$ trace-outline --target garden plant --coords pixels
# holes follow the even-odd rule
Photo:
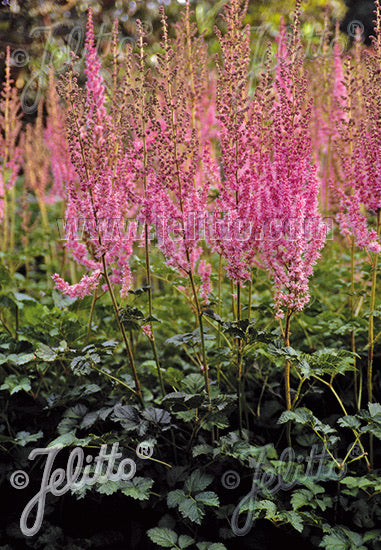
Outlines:
[[[282,19],[257,75],[251,74],[252,33],[247,21],[248,1],[228,0],[221,8],[213,44],[197,26],[191,3],[185,2],[178,22],[169,25],[163,5],[160,9],[160,43],[154,51],[148,46],[145,25],[138,20],[136,41],[121,41],[116,20],[106,50],[97,48],[92,9],[88,9],[84,56],[72,52],[59,76],[53,65],[46,70],[48,87],[29,120],[23,119],[23,98],[14,83],[11,47],[6,49],[6,67],[0,102],[0,403],[1,491],[8,512],[0,519],[0,550],[65,548],[230,550],[276,548],[285,541],[294,548],[381,549],[381,304],[379,288],[381,239],[381,4],[376,0],[372,44],[365,45],[358,27],[350,47],[343,48],[338,24],[331,29],[329,9],[318,41],[306,52],[302,27],[304,2],[297,0],[289,25]],[[29,481],[21,487],[18,475],[27,472]],[[106,456],[113,469],[99,471]]]

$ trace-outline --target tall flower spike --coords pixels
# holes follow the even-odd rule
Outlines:
[[[129,287],[131,275],[129,262],[133,249],[134,234],[121,223],[129,216],[134,206],[133,202],[136,197],[133,189],[134,157],[130,142],[126,140],[120,122],[120,117],[110,116],[106,108],[106,91],[101,73],[101,63],[95,48],[92,13],[90,8],[87,26],[86,49],[86,87],[84,91],[79,88],[76,76],[72,70],[65,76],[63,90],[68,101],[67,132],[70,147],[71,161],[77,173],[78,184],[70,183],[67,190],[67,205],[66,214],[68,221],[67,246],[77,262],[92,270],[91,275],[84,275],[79,283],[72,285],[67,284],[57,273],[53,277],[57,288],[70,295],[82,297],[94,291],[99,285],[101,274],[105,280],[105,289],[109,291],[116,319],[124,342],[129,363],[135,382],[135,393],[144,404],[130,343],[120,316],[120,312],[113,286],[120,283],[125,294]],[[83,242],[81,242],[75,224],[70,224],[70,218],[77,223],[81,217],[84,221]],[[111,109],[112,114],[116,115],[115,110]]]
[[[196,128],[195,105],[197,80],[191,63],[192,77],[185,80],[179,79],[179,67],[184,64],[189,65],[189,58],[182,47],[175,49],[168,36],[167,20],[162,5],[160,8],[163,32],[163,54],[158,56],[158,76],[155,82],[155,87],[160,93],[157,99],[157,128],[160,135],[152,144],[153,159],[157,167],[157,172],[147,188],[145,214],[156,223],[159,245],[169,265],[175,267],[180,274],[189,277],[192,289],[193,299],[200,331],[202,363],[206,365],[202,312],[194,275],[202,250],[200,245],[201,235],[189,220],[207,211],[208,185],[202,185],[202,180],[198,175],[203,162],[202,151],[200,145],[200,135]],[[187,36],[189,9],[185,13],[182,28]],[[210,396],[208,370],[204,373],[207,392]],[[192,57],[195,40],[188,34]]]
[[[83,92],[77,84],[77,77],[71,70],[66,77],[63,88],[66,92],[68,104],[66,130],[70,148],[71,163],[75,170],[78,182],[72,178],[66,183],[67,209],[66,207],[67,246],[76,261],[88,269],[99,270],[104,259],[107,267],[112,269],[111,280],[121,284],[124,292],[128,291],[131,278],[128,262],[132,253],[134,233],[122,226],[122,220],[129,217],[135,196],[133,189],[133,167],[135,159],[127,143],[123,143],[123,133],[120,126],[120,116],[113,119],[106,109],[106,91],[100,71],[101,63],[94,45],[94,36],[91,10],[89,10],[88,30],[86,41],[86,88]],[[77,230],[78,224],[83,225],[83,241]],[[84,289],[91,291],[91,286],[84,285]]]
[[[255,138],[257,133],[253,124],[253,112],[250,108],[249,86],[250,44],[250,26],[242,27],[247,9],[247,3],[240,0],[231,0],[225,7],[223,15],[227,30],[224,35],[216,28],[216,32],[221,48],[221,60],[217,62],[218,69],[217,90],[217,119],[222,170],[219,187],[219,196],[216,202],[217,210],[221,212],[222,219],[216,220],[216,241],[214,249],[226,259],[228,276],[237,283],[241,284],[250,277],[250,269],[257,251],[256,235],[258,223],[257,208],[253,205],[258,203],[255,172],[256,168],[255,152],[256,148]]]
[[[102,119],[107,116],[105,105],[105,88],[102,76],[101,75],[101,62],[99,58],[95,44],[93,21],[93,11],[90,6],[88,13],[86,40],[85,44],[86,52],[86,64],[85,73],[87,77],[87,82],[86,86],[90,107],[89,115],[91,118],[95,111],[98,122],[101,123]]]
[[[310,132],[311,110],[311,100],[307,92],[307,83],[303,74],[303,59],[299,35],[300,1],[297,5],[292,40],[286,44],[287,37],[283,30],[279,38],[279,52],[277,56],[278,67],[275,78],[272,111],[269,115],[270,124],[261,129],[268,135],[269,150],[262,155],[260,168],[261,180],[261,199],[262,225],[264,232],[261,244],[261,256],[263,263],[270,271],[274,279],[276,289],[275,296],[278,317],[282,317],[284,308],[289,311],[301,310],[309,300],[308,281],[313,272],[313,267],[325,242],[325,228],[318,210],[319,183],[315,164],[311,164],[311,141]]]
[[[14,188],[22,163],[22,142],[23,134],[21,130],[21,104],[17,94],[17,90],[11,78],[11,62],[10,47],[6,47],[5,77],[0,100],[0,138],[1,182],[2,192],[0,196],[0,221],[2,222],[1,233],[2,244],[1,249],[4,252],[10,248],[13,252],[15,242],[14,235],[15,201],[11,196],[14,192]]]
[[[59,100],[53,68],[51,68],[49,78],[49,86],[47,94],[46,106],[47,110],[46,127],[44,135],[46,147],[49,149],[51,162],[51,169],[53,177],[53,184],[50,193],[50,200],[52,201],[64,198],[66,188],[77,185],[77,176],[74,168],[71,162],[69,147],[65,130],[65,111]]]

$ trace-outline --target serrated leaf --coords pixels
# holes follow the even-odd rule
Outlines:
[[[184,386],[188,391],[188,393],[194,394],[198,394],[199,393],[203,390],[204,384],[204,376],[200,374],[194,373],[188,375],[183,379],[182,383]]]
[[[207,474],[203,474],[198,468],[187,478],[185,482],[184,487],[188,492],[192,493],[200,491],[203,491],[206,487],[210,485],[213,480],[211,476]]]
[[[171,420],[171,416],[169,412],[162,409],[150,407],[151,408],[145,409],[142,413],[142,417],[148,421],[154,424],[169,424]]]
[[[44,361],[49,362],[53,361],[56,359],[57,355],[50,347],[44,344],[40,343],[37,347],[35,353],[36,356]]]
[[[8,360],[14,364],[18,366],[21,365],[26,364],[32,361],[36,358],[35,354],[31,353],[23,353],[19,354],[11,354],[8,356]]]
[[[313,494],[309,491],[305,489],[299,489],[301,490],[294,491],[291,497],[291,504],[294,511],[296,511],[300,508],[307,505],[310,506],[313,504]],[[315,506],[311,507],[315,508]]]
[[[183,490],[177,489],[176,490],[170,491],[167,496],[167,503],[168,507],[173,508],[179,505],[182,501],[186,499],[187,497]]]
[[[197,549],[200,550],[227,550],[225,545],[221,543],[201,542],[199,543],[197,543]]]
[[[196,501],[208,506],[219,506],[219,499],[217,495],[217,494],[212,491],[205,491],[207,492],[202,492],[197,494],[195,497]]]
[[[6,377],[4,382],[0,388],[0,390],[7,389],[9,390],[11,395],[18,392],[23,390],[27,392],[31,390],[31,385],[30,380],[26,377],[19,377],[15,375],[10,375]]]
[[[378,403],[369,403],[368,406],[369,412],[372,417],[378,416],[379,414],[381,418],[381,405]]]
[[[186,548],[187,548],[193,544],[194,544],[195,540],[189,536],[187,535],[180,535],[177,544],[180,548],[182,550]]]
[[[192,452],[193,457],[196,457],[204,454],[208,455],[212,453],[213,453],[213,447],[207,444],[200,444],[193,447]]]
[[[96,489],[98,493],[108,495],[115,494],[113,493],[117,492],[120,486],[119,482],[114,481],[110,480],[108,480],[103,483],[101,483],[97,484],[97,488]]]
[[[347,416],[343,417],[338,420],[338,424],[343,427],[346,427],[352,429],[357,429],[360,427],[361,423],[356,417],[347,415],[349,416]]]
[[[143,501],[149,499],[149,492],[155,482],[149,478],[145,478],[137,476],[132,479],[123,482],[123,487],[121,491],[124,495],[129,496],[137,500]]]
[[[319,546],[328,550],[349,550],[349,546],[348,543],[342,535],[333,533],[334,534],[326,535],[324,536]]]
[[[282,512],[282,519],[284,519],[292,525],[298,532],[302,533],[303,529],[303,521],[302,516],[298,513],[294,511],[286,511]]]
[[[285,423],[291,420],[296,423],[305,424],[311,421],[312,416],[313,418],[312,412],[308,409],[304,408],[300,408],[293,411],[284,411],[281,415],[278,421],[279,424]]]
[[[60,448],[65,447],[72,445],[77,442],[77,437],[76,439],[75,431],[72,431],[61,435],[57,438],[48,444],[47,448],[58,447]]]
[[[180,512],[184,518],[187,518],[199,525],[201,525],[202,518],[205,514],[203,507],[199,506],[196,501],[192,498],[186,498],[179,503],[178,507]]]
[[[176,533],[170,529],[166,528],[161,528],[157,527],[148,530],[147,533],[152,542],[153,542],[164,548],[172,548],[177,542],[178,537]]]

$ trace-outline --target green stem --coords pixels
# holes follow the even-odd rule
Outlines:
[[[291,364],[287,358],[284,371],[285,390],[286,406],[286,410],[291,410],[292,406],[291,399],[290,374]],[[291,320],[292,310],[288,309],[287,312],[285,328],[284,333],[284,344],[287,348],[289,346],[290,320]],[[291,448],[291,423],[288,421],[286,430],[288,445]]]
[[[155,362],[162,394],[163,398],[165,395],[165,389],[156,344],[152,318],[153,312],[151,275],[149,251],[149,228],[147,222],[145,222],[144,230],[145,238],[145,257],[146,277],[148,289],[149,323],[151,334],[150,340]],[[145,197],[147,190],[147,167],[148,161],[147,154],[146,131],[146,126],[145,117],[147,116],[146,112],[145,89],[145,73],[144,50],[143,34],[142,29],[139,35],[140,63],[140,88],[139,88],[141,103],[141,113],[140,113],[142,132],[143,154],[143,185]]]
[[[135,392],[144,408],[144,403],[142,395],[139,381],[130,344],[127,337],[124,326],[120,319],[119,310],[113,290],[108,276],[106,264],[105,259],[103,254],[102,259],[103,272],[113,305],[115,316],[125,344],[129,362],[135,383]]]
[[[99,373],[104,375],[108,377],[127,388],[134,394],[136,394],[135,390],[127,384],[118,378],[100,369],[99,369],[93,365],[92,364],[91,368]]]
[[[286,408],[287,410],[291,410],[291,399],[290,376],[290,371],[291,365],[289,359],[286,362],[284,373],[285,386]],[[286,322],[284,333],[284,344],[287,348],[290,344],[289,341],[290,325],[290,321],[292,313],[292,310],[288,309],[287,311]]]
[[[331,383],[326,382],[325,380],[320,377],[316,375],[312,376],[328,387],[329,387],[339,404],[345,416],[349,416],[346,409],[341,399],[333,387]],[[352,431],[357,439],[358,439],[359,445],[364,454],[364,458],[367,464],[367,466],[369,470],[371,469],[371,465],[364,448],[360,440],[361,435],[357,430],[353,429],[352,430]]]
[[[243,428],[242,417],[243,410],[242,395],[244,390],[244,386],[242,376],[242,340],[238,338],[236,342],[237,346],[237,395],[239,407],[239,428],[240,436],[242,437],[242,433]],[[237,284],[237,321],[241,321],[241,289],[239,281]]]
[[[149,224],[145,223],[145,253],[146,271],[146,275],[148,290],[148,294],[149,316],[150,320],[149,323],[151,331],[151,336],[150,340],[155,362],[162,394],[163,398],[166,394],[163,379],[161,371],[160,363],[157,351],[152,318],[153,313],[152,294],[151,269],[150,271],[149,244],[149,230],[148,225]]]
[[[222,256],[223,255],[219,254],[218,280],[218,314],[221,319],[221,312],[222,308],[221,299],[222,274]],[[218,350],[220,350],[221,344],[221,326],[218,322],[217,343]],[[221,366],[220,355],[219,357],[217,367],[217,377],[218,387],[220,387],[220,374]]]
[[[351,321],[353,324],[354,318],[354,283],[355,261],[355,241],[353,236],[351,242],[351,286],[350,293],[351,291],[350,300]],[[356,366],[356,359],[354,355],[354,389],[355,405],[357,408],[357,410],[360,410],[361,402],[360,404],[359,395],[358,372]],[[355,334],[353,327],[350,334],[351,336],[351,348],[353,353],[355,354],[356,351]]]
[[[90,340],[91,327],[92,321],[95,305],[97,298],[97,292],[98,288],[96,288],[94,292],[89,316],[89,320],[88,324],[86,341],[88,344],[89,338]]]
[[[251,317],[252,298],[252,274],[251,274],[249,282],[248,291],[249,295],[248,300],[248,315],[247,317],[249,321]]]
[[[187,248],[186,252],[187,254],[187,259],[189,266],[189,276],[194,297],[199,327],[200,331],[201,349],[202,356],[204,377],[205,381],[205,385],[209,400],[209,402],[211,398],[209,380],[209,376],[206,355],[205,342],[204,338],[203,323],[202,314],[194,280],[193,273],[191,266],[189,253]]]
[[[373,403],[373,384],[372,380],[373,372],[374,348],[374,312],[376,297],[377,271],[379,254],[376,253],[372,268],[372,281],[370,305],[368,336],[368,355],[367,378],[368,402]],[[381,207],[377,211],[377,224],[376,229],[378,237],[380,235],[381,223]],[[370,462],[373,466],[373,433],[370,436]]]
[[[368,402],[372,403],[373,399],[372,373],[373,369],[374,349],[374,312],[376,296],[377,271],[378,265],[378,252],[375,256],[372,268],[372,280],[370,306],[369,324],[368,333],[368,361],[367,380],[368,398]],[[378,209],[377,214],[377,235],[380,235],[381,221],[381,209]]]

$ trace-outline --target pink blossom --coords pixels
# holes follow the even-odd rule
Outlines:
[[[149,325],[143,325],[141,328],[148,338],[152,340],[153,336],[152,331],[152,327]]]
[[[77,297],[81,299],[88,295],[92,293],[99,284],[99,280],[102,274],[100,270],[95,270],[90,276],[84,275],[80,281],[81,282],[71,285],[66,282],[56,273],[52,275],[52,279],[54,280],[55,284],[55,288],[63,293],[68,295],[73,298]]]

